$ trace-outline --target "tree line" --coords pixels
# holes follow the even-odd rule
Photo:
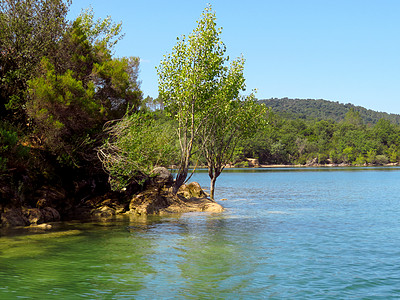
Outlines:
[[[343,121],[350,109],[360,113],[360,116],[364,123],[373,125],[377,123],[380,119],[384,118],[396,124],[400,124],[400,115],[374,111],[360,106],[356,106],[350,103],[344,104],[342,103],[320,99],[317,100],[313,99],[300,99],[278,98],[273,98],[269,99],[265,99],[259,100],[260,103],[264,103],[267,107],[271,107],[274,111],[276,113],[283,117],[290,119],[319,120],[325,120],[329,119],[338,122]]]
[[[270,116],[270,126],[258,131],[255,136],[242,142],[239,157],[258,157],[261,164],[291,164],[295,165],[318,164],[376,165],[391,163],[398,163],[400,159],[400,126],[388,120],[383,118],[373,125],[364,123],[359,112],[350,109],[343,120],[338,122],[331,120],[319,120],[289,119],[276,114]]]

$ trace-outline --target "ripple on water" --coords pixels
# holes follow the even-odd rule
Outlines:
[[[55,299],[81,298],[98,299],[200,299],[213,297],[219,299],[333,299],[368,298],[395,299],[400,293],[400,267],[398,263],[400,232],[398,217],[400,210],[400,186],[398,182],[400,171],[307,171],[237,174],[223,174],[217,183],[217,198],[227,198],[222,204],[227,208],[222,214],[194,213],[164,217],[152,217],[132,219],[122,223],[104,224],[69,225],[71,234],[52,232],[46,235],[0,237],[0,298],[37,297]],[[207,174],[195,174],[202,185],[208,184]]]

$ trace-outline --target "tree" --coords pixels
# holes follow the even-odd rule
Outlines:
[[[239,88],[244,88],[237,85],[238,77],[243,77],[243,64],[241,64],[239,69],[231,68],[231,75],[235,73],[235,76],[226,76],[225,89],[221,88],[218,96],[219,100],[219,110],[207,120],[207,126],[204,127],[200,134],[204,147],[204,152],[207,163],[209,178],[210,176],[210,197],[214,200],[215,184],[217,179],[224,169],[227,163],[231,162],[235,150],[238,142],[255,134],[257,129],[265,125],[267,120],[267,110],[265,105],[257,103],[254,99],[253,95],[246,97],[238,97]]]
[[[101,132],[103,124],[108,120],[121,118],[129,105],[133,109],[139,106],[142,96],[139,86],[138,75],[139,58],[128,58],[116,59],[112,58],[112,47],[120,32],[120,24],[109,25],[110,19],[94,21],[91,13],[86,11],[71,24],[58,44],[57,56],[43,57],[37,71],[37,76],[28,82],[29,90],[29,99],[26,104],[27,113],[34,123],[37,135],[41,138],[47,149],[57,156],[58,160],[64,163],[77,166],[85,160],[98,159],[93,144],[97,142],[96,134]]]
[[[225,63],[229,61],[229,57],[225,57],[226,48],[220,38],[221,30],[216,28],[216,16],[209,5],[203,12],[201,19],[197,22],[197,26],[188,37],[183,36],[173,48],[172,53],[165,56],[157,70],[159,78],[159,93],[164,102],[166,110],[177,119],[178,126],[177,131],[181,152],[180,163],[173,189],[175,193],[187,178],[190,161],[193,151],[201,151],[201,144],[196,144],[199,137],[200,131],[209,132],[204,126],[214,126],[213,122],[208,122],[211,117],[216,116],[221,107],[225,102],[219,100],[220,95],[219,90],[222,86],[226,88],[226,92],[233,95],[232,99],[243,86],[244,82],[243,78],[238,77],[237,87],[231,86],[229,91],[226,78],[229,74]],[[241,58],[234,63],[239,68]]]
[[[9,118],[16,119],[22,122],[26,117],[24,109],[26,98],[27,83],[34,75],[36,67],[40,62],[43,56],[51,56],[55,54],[56,47],[57,43],[63,35],[68,22],[67,23],[66,17],[71,0],[33,0],[29,1],[15,0],[1,0],[0,6],[0,114]]]

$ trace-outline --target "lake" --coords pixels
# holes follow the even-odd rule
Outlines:
[[[193,213],[163,217],[123,219],[110,223],[62,223],[55,230],[33,234],[17,234],[0,237],[0,299],[253,299],[399,299],[400,292],[400,168],[311,168],[227,170],[218,178],[216,186],[216,199],[227,198],[220,202],[227,210],[221,214]],[[206,188],[209,184],[208,173],[195,173],[193,179]]]

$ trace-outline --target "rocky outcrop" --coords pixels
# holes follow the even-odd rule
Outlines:
[[[28,226],[39,229],[50,229],[53,225],[46,223],[56,222],[61,220],[61,215],[63,220],[86,220],[90,219],[103,220],[108,220],[113,219],[122,214],[148,215],[193,212],[222,212],[224,207],[209,198],[198,183],[194,182],[182,185],[176,196],[172,192],[173,177],[167,168],[155,168],[145,185],[146,190],[134,195],[130,198],[121,193],[110,192],[104,195],[78,201],[67,197],[65,190],[48,186],[44,186],[39,189],[33,194],[30,202],[32,206],[27,205],[20,207],[3,207],[0,203],[0,227]]]
[[[29,225],[29,221],[23,213],[21,209],[17,209],[9,208],[10,209],[5,209],[1,214],[1,223],[2,227],[8,227],[25,226]]]
[[[222,212],[223,208],[221,205],[206,197],[189,197],[187,198],[183,196],[183,192],[176,195],[172,194],[169,190],[164,190],[160,191],[156,190],[148,190],[146,191],[134,196],[131,201],[129,207],[129,212],[133,214],[143,215],[154,214],[158,214],[160,215],[172,213],[201,212]],[[187,191],[184,194],[189,195]]]
[[[41,209],[37,208],[24,208],[7,208],[1,213],[1,225],[4,227],[12,227],[21,226],[36,225],[48,222],[55,222],[60,221],[60,216],[59,212],[55,209],[51,207],[45,207]]]
[[[148,187],[159,188],[167,188],[172,186],[173,182],[173,177],[171,173],[167,168],[163,167],[156,167],[150,174],[150,178],[148,183]]]
[[[178,193],[178,195],[180,195],[184,197],[185,198],[189,199],[193,197],[198,198],[207,198],[208,196],[203,190],[198,182],[192,182],[188,184],[184,184],[179,188]]]
[[[167,168],[155,168],[152,173],[155,176],[152,176],[146,190],[138,194],[134,195],[129,204],[129,213],[139,215],[143,215],[179,213],[205,211],[208,212],[219,212],[223,211],[222,206],[207,197],[208,196],[197,182],[182,185],[176,195],[173,195],[171,187],[173,183],[173,177]]]

